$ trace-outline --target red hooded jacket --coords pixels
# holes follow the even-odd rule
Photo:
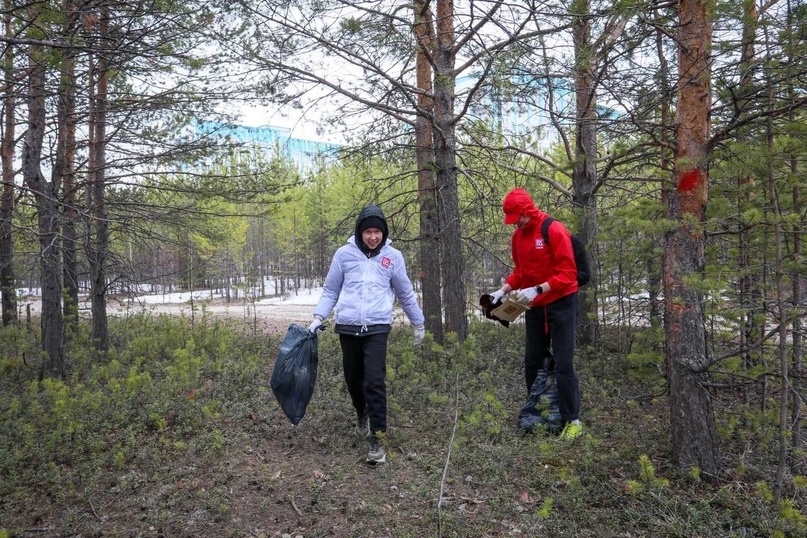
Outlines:
[[[514,265],[514,270],[505,280],[514,290],[537,286],[547,281],[551,290],[538,295],[530,307],[543,306],[578,291],[577,274],[570,234],[561,222],[555,220],[548,228],[549,245],[545,245],[541,227],[548,215],[537,208],[529,194],[522,189],[518,188],[511,191],[503,200],[503,210],[506,216],[505,222],[511,224],[518,220],[519,215],[528,215],[531,220],[522,228],[515,228],[511,238],[511,252]]]

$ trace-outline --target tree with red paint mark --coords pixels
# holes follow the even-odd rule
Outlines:
[[[719,471],[719,458],[711,397],[705,386],[708,362],[702,291],[692,279],[693,275],[703,276],[705,272],[705,235],[703,226],[708,195],[708,173],[711,90],[711,43],[713,27],[710,3],[704,0],[681,0],[679,4],[679,21],[677,39],[679,66],[674,172],[677,188],[670,192],[668,203],[669,217],[678,224],[667,234],[664,258],[664,292],[667,345],[666,358],[670,397],[671,432],[675,460],[683,468],[697,468],[707,473]]]

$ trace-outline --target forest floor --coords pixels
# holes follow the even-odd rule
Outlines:
[[[290,323],[308,324],[316,296],[265,303],[229,303],[217,298],[191,304],[186,301],[109,307],[110,315],[122,319],[143,312],[192,319],[192,333],[160,325],[152,339],[137,329],[138,353],[161,359],[132,368],[123,363],[121,387],[139,382],[141,369],[157,382],[168,370],[185,377],[194,357],[202,360],[194,390],[151,392],[151,399],[122,399],[114,413],[132,417],[126,425],[95,404],[95,392],[75,390],[74,404],[57,388],[64,419],[42,419],[43,429],[35,431],[35,414],[25,415],[31,433],[10,435],[8,448],[0,438],[0,457],[18,458],[18,464],[0,467],[0,537],[287,538],[379,538],[563,536],[613,538],[669,536],[801,536],[805,528],[804,487],[791,483],[786,491],[795,509],[784,521],[777,505],[759,491],[771,479],[775,449],[769,429],[757,435],[756,450],[750,452],[738,431],[738,442],[723,440],[726,471],[720,478],[681,473],[671,462],[666,397],[658,382],[627,377],[631,365],[605,345],[582,356],[579,362],[587,436],[568,443],[546,433],[526,435],[515,426],[524,400],[521,361],[523,330],[518,324],[505,329],[494,323],[476,324],[467,345],[426,346],[413,352],[410,330],[391,333],[388,359],[389,425],[387,465],[366,465],[367,440],[354,432],[354,414],[342,377],[338,337],[328,330],[319,337],[319,368],[314,396],[301,423],[293,427],[278,405],[268,385],[282,336]],[[226,318],[250,329],[244,337],[221,331],[210,318]],[[5,365],[4,376],[12,403],[27,383],[10,384],[22,372]],[[48,404],[47,387],[35,402]],[[30,455],[12,451],[24,444]],[[89,416],[97,425],[77,422]]]

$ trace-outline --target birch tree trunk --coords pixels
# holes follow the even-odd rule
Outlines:
[[[679,62],[679,76],[677,101],[676,142],[674,170],[676,185],[669,198],[669,216],[678,225],[667,234],[665,249],[664,278],[667,345],[666,355],[669,386],[672,441],[675,460],[683,468],[698,468],[707,473],[716,473],[720,466],[711,398],[705,385],[708,363],[703,298],[694,278],[703,278],[705,263],[704,255],[705,235],[703,226],[708,195],[708,140],[710,129],[709,113],[711,93],[710,70],[712,25],[709,0],[680,0],[677,41]]]

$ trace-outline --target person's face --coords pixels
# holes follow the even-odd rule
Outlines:
[[[381,242],[383,237],[383,233],[380,229],[376,228],[366,228],[362,233],[362,240],[366,246],[372,250],[376,248]]]
[[[523,229],[531,219],[530,215],[521,214],[518,221],[515,226],[520,229]]]

